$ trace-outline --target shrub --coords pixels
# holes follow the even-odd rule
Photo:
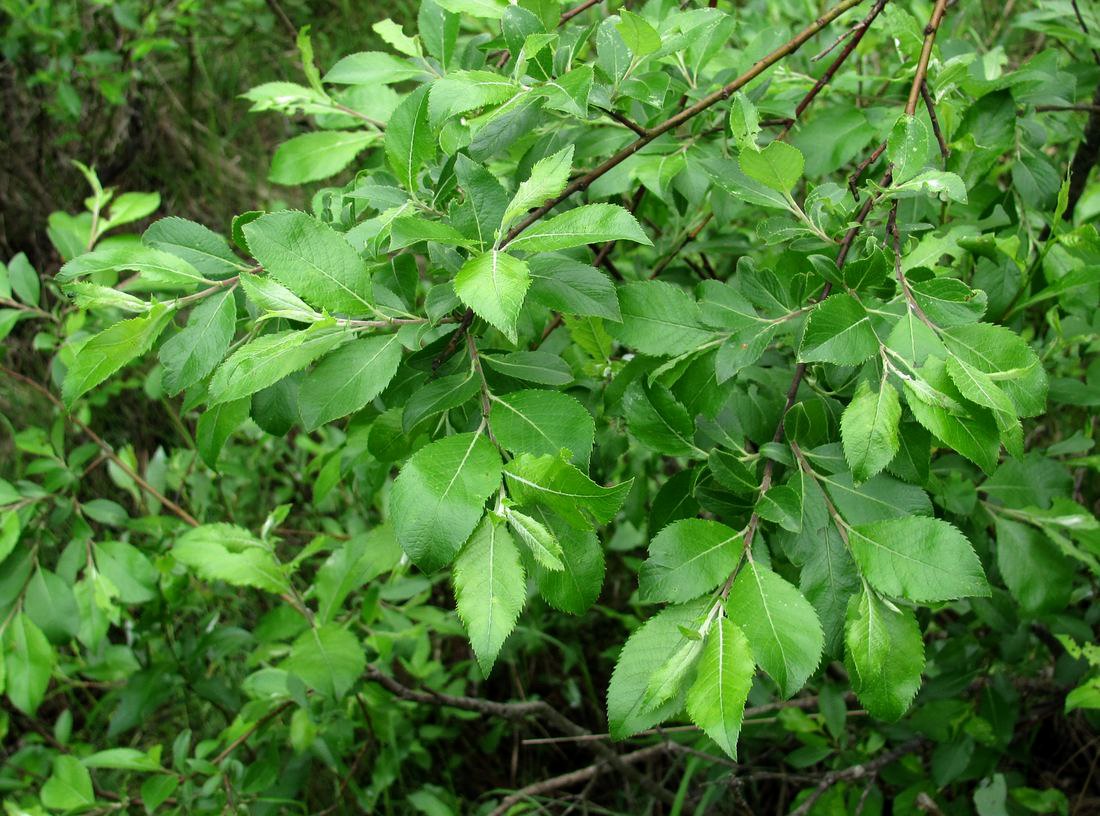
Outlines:
[[[1095,42],[1078,7],[991,19],[983,4],[842,2],[825,10],[757,1],[729,11],[655,1],[631,9],[490,0],[422,0],[415,37],[388,19],[373,28],[390,50],[351,53],[320,73],[306,28],[298,36],[303,82],[265,82],[245,94],[255,110],[308,118],[315,127],[275,150],[269,179],[284,186],[314,185],[310,212],[272,207],[237,215],[225,235],[172,215],[129,234],[160,207],[156,194],[105,189],[91,168],[86,212],[51,216],[48,234],[63,264],[42,283],[24,256],[12,259],[1,279],[13,450],[0,489],[0,575],[8,811],[517,813],[576,794],[604,812],[879,813],[1064,813],[1096,801],[1090,733],[1100,702],[1100,659],[1094,641],[1100,528],[1093,514],[1099,237],[1085,180],[1096,156],[1100,111],[1086,100],[1097,71],[1069,57]]]

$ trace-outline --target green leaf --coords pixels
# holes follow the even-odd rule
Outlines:
[[[528,548],[539,566],[551,572],[560,572],[565,568],[562,561],[563,551],[559,542],[546,526],[526,514],[507,508],[505,512],[505,517],[515,532]]]
[[[1009,396],[1021,417],[1037,416],[1045,411],[1048,386],[1047,374],[1038,356],[1020,336],[1007,327],[984,323],[976,323],[971,325],[953,326],[944,331],[943,340],[949,351],[962,361],[982,372],[990,375]]]
[[[366,667],[366,660],[362,645],[353,633],[336,624],[327,624],[307,630],[292,643],[289,657],[280,665],[282,669],[299,677],[308,687],[329,698],[339,700],[352,688]]]
[[[390,252],[420,243],[429,241],[449,246],[467,246],[472,242],[450,225],[440,221],[431,221],[416,217],[400,217],[390,223]]]
[[[515,251],[539,252],[560,250],[604,241],[621,240],[631,241],[648,246],[653,245],[633,215],[621,206],[609,204],[588,204],[579,206],[547,220],[541,220],[531,225],[508,244],[508,248]]]
[[[392,84],[429,75],[427,70],[408,61],[384,52],[360,52],[343,57],[324,75],[324,82],[333,84],[366,85],[372,86]]]
[[[891,462],[901,446],[898,431],[901,415],[900,403],[896,390],[888,384],[882,383],[878,391],[873,391],[867,381],[860,381],[854,396],[842,415],[841,430],[844,454],[856,481],[865,481],[878,473]]]
[[[913,611],[898,608],[866,590],[850,599],[845,633],[847,665],[853,688],[860,702],[873,717],[892,722],[899,719],[908,709],[920,687],[925,661],[922,635]]]
[[[318,602],[318,620],[323,623],[330,622],[339,611],[347,598],[366,583],[396,567],[402,556],[402,551],[397,543],[392,527],[388,524],[373,527],[368,533],[353,536],[341,547],[333,552],[317,570],[315,585]]]
[[[455,277],[454,288],[459,298],[476,313],[502,332],[513,343],[517,342],[516,324],[530,281],[529,271],[526,263],[506,253],[493,249],[466,262]]]
[[[623,412],[631,435],[646,447],[658,453],[671,456],[690,456],[698,451],[693,442],[695,427],[693,419],[683,404],[678,401],[669,389],[658,383],[648,384],[636,379],[626,390],[623,397]]]
[[[559,392],[542,390],[524,390],[492,398],[490,425],[498,441],[505,449],[515,453],[558,456],[563,449],[568,450],[573,461],[587,469],[595,432],[594,421],[589,413],[575,398]]]
[[[916,420],[946,445],[977,464],[987,473],[991,473],[997,468],[999,448],[999,432],[990,412],[982,407],[961,405],[963,397],[949,377],[944,363],[937,358],[931,357],[919,371],[922,380],[905,382],[904,386],[907,402]]]
[[[783,142],[773,141],[761,150],[743,150],[739,156],[739,164],[745,175],[782,194],[788,194],[802,176],[805,163],[802,153],[796,148]]]
[[[275,383],[332,350],[349,339],[351,335],[344,328],[318,323],[304,330],[290,330],[264,335],[240,347],[221,364],[214,373],[209,386],[208,405],[212,406],[246,397]]]
[[[560,611],[575,615],[582,615],[597,601],[602,588],[605,571],[605,562],[602,548],[595,532],[577,529],[563,522],[540,507],[533,507],[531,512],[551,533],[560,546],[561,552],[559,557],[562,567],[559,571],[548,569],[540,564],[536,564],[535,576],[540,593],[549,604]]]
[[[966,204],[967,200],[967,191],[965,183],[961,177],[954,173],[934,170],[930,170],[918,174],[904,183],[896,184],[890,188],[888,195],[898,197],[908,197],[916,195],[933,195],[944,201],[955,201]]]
[[[29,618],[46,636],[52,643],[63,644],[75,637],[79,629],[79,611],[72,589],[69,584],[55,573],[40,567],[33,575],[26,588],[23,607]]]
[[[305,429],[311,431],[324,424],[360,410],[381,393],[393,378],[401,361],[402,349],[396,334],[363,338],[352,341],[326,356],[302,381],[299,391],[299,406]]]
[[[639,15],[624,8],[619,11],[620,21],[616,27],[627,46],[635,57],[642,57],[657,51],[661,48],[661,37],[649,22]]]
[[[204,299],[191,311],[185,328],[167,340],[160,348],[158,356],[165,369],[162,381],[167,394],[176,394],[198,382],[212,372],[228,350],[235,331],[237,310],[233,292],[228,287]]]
[[[249,417],[251,405],[250,397],[246,396],[241,398],[208,406],[199,419],[196,428],[195,439],[196,447],[204,463],[212,469],[216,470],[219,456],[226,441]]]
[[[290,586],[282,568],[269,548],[245,529],[231,524],[217,523],[204,525],[188,531],[177,540],[172,548],[172,554],[176,561],[191,568],[200,576],[209,580],[221,580],[236,586],[253,587],[281,595],[290,591]]]
[[[172,312],[162,304],[154,304],[146,315],[117,322],[85,342],[76,353],[66,373],[62,393],[66,405],[71,407],[75,400],[100,384],[128,363],[143,355],[152,345],[171,319]]]
[[[685,519],[674,522],[659,532],[649,544],[649,557],[642,565],[639,572],[639,595],[642,602],[685,602],[713,589],[726,580],[732,573],[741,555],[741,534],[718,522],[699,519]]]
[[[804,362],[826,362],[841,365],[856,365],[878,353],[879,343],[868,314],[859,301],[847,294],[836,294],[819,303],[810,314],[805,327],[799,352],[799,359]]]
[[[618,288],[622,325],[609,327],[619,341],[641,353],[656,356],[673,356],[691,351],[710,340],[714,334],[701,325],[699,306],[690,295],[674,285],[661,281],[646,281],[627,284]]]
[[[299,135],[279,145],[275,150],[268,178],[274,183],[286,185],[297,185],[328,178],[338,173],[350,164],[361,151],[379,139],[380,135],[374,132],[358,130],[354,131],[321,131]]]
[[[535,163],[527,180],[521,183],[504,213],[502,228],[506,229],[515,220],[531,209],[558,195],[565,187],[568,180],[575,146],[571,144],[558,152]]]
[[[1034,616],[1062,611],[1070,600],[1074,585],[1075,567],[1049,538],[1034,527],[1006,519],[998,515],[996,519],[996,549],[997,565],[1005,584],[1024,612]]]
[[[344,237],[322,222],[302,212],[285,211],[263,215],[243,227],[250,249],[267,273],[315,308],[355,316],[372,312],[372,288],[370,274],[366,264]]]
[[[800,689],[820,663],[824,642],[822,628],[814,609],[798,590],[774,572],[750,559],[744,564],[731,589],[727,602],[727,617],[742,629],[751,646],[755,661],[777,684],[781,696],[789,697]]]
[[[390,512],[399,544],[412,561],[425,572],[432,572],[450,563],[473,531],[484,512],[484,502],[500,485],[501,462],[498,453],[485,436],[479,433],[466,433],[444,438],[423,447],[409,459],[394,482],[390,497]]]
[[[143,283],[152,288],[190,289],[202,284],[212,283],[194,266],[179,256],[148,246],[134,244],[105,246],[78,256],[64,265],[56,277],[57,281],[64,283],[86,275],[132,271],[138,273]]]
[[[918,174],[927,164],[932,138],[930,129],[921,118],[914,115],[903,114],[896,122],[889,136],[887,144],[887,158],[893,165],[893,180],[898,183],[904,183]]]
[[[653,726],[674,715],[683,707],[684,690],[655,708],[647,708],[643,701],[653,674],[665,661],[688,641],[681,632],[681,627],[696,628],[706,610],[706,601],[698,601],[690,604],[665,608],[633,632],[625,643],[616,663],[607,691],[607,706],[610,731],[614,739],[623,739]]]
[[[290,290],[271,279],[242,272],[240,276],[241,285],[250,301],[270,316],[278,316],[297,322],[313,323],[323,319],[323,315],[315,311]]]
[[[452,72],[432,83],[429,94],[429,115],[432,126],[438,130],[445,121],[456,115],[507,100],[521,91],[520,87],[506,76],[489,71],[478,70]]]
[[[609,488],[595,483],[576,468],[559,458],[547,455],[538,457],[522,453],[504,467],[504,473],[511,495],[519,505],[540,504],[558,514],[571,525],[580,529],[590,529],[595,526],[608,524],[618,511],[631,487],[633,479]]]
[[[573,373],[568,363],[556,355],[540,351],[518,351],[499,356],[482,354],[480,359],[491,369],[506,376],[525,381],[554,386],[569,385],[573,380]]]
[[[696,677],[687,693],[686,706],[689,717],[732,759],[736,759],[736,749],[748,694],[752,686],[755,668],[751,647],[743,631],[724,616],[714,624],[707,636],[698,664]]]
[[[940,519],[921,517],[904,517],[855,526],[849,530],[849,546],[862,574],[871,585],[885,594],[920,602],[946,601],[971,596],[988,596],[990,592],[981,563],[968,541],[953,525]]]
[[[615,286],[606,275],[590,265],[580,263],[561,255],[543,254],[534,257],[528,261],[532,284],[527,296],[530,300],[554,311],[568,314],[596,316],[617,322],[622,320]]]
[[[647,711],[657,708],[675,696],[682,698],[682,690],[687,685],[686,678],[700,656],[703,646],[702,640],[697,637],[684,640],[680,645],[652,674],[646,688],[642,702],[643,708]]]
[[[950,356],[946,362],[946,371],[962,396],[975,403],[991,410],[1001,436],[1002,441],[1010,454],[1018,458],[1024,455],[1023,430],[1014,405],[1006,393],[999,388],[990,376],[982,372],[955,356]]]
[[[470,369],[465,372],[445,377],[429,382],[413,394],[405,405],[402,415],[402,429],[407,434],[412,434],[419,423],[444,411],[458,407],[476,396],[480,391],[480,380]]]
[[[132,748],[115,748],[98,751],[80,760],[81,764],[86,768],[103,768],[150,772],[159,772],[163,770],[161,764],[148,753]],[[158,750],[153,748],[154,753]]]
[[[44,698],[57,657],[46,637],[25,613],[19,613],[12,618],[4,632],[2,642],[7,698],[14,707],[32,718]]]
[[[38,306],[40,297],[41,287],[39,275],[29,261],[25,253],[21,252],[11,258],[7,266],[10,287],[18,299],[25,304],[32,306]]]
[[[417,191],[417,176],[421,168],[435,157],[436,140],[432,132],[428,112],[428,86],[422,86],[409,94],[397,107],[387,123],[385,139],[385,152],[390,165],[402,186],[411,194]]]
[[[389,18],[373,23],[372,29],[385,42],[397,51],[407,56],[418,57],[421,53],[417,39],[411,38],[404,34],[401,26]]]
[[[86,808],[96,804],[91,777],[88,771],[75,757],[65,754],[60,754],[54,757],[53,772],[41,789],[40,796],[43,805],[50,809],[67,811]]]
[[[756,149],[756,140],[760,132],[759,117],[756,107],[743,91],[738,91],[732,98],[730,103],[729,122],[732,135],[740,151]]]
[[[454,561],[453,572],[457,611],[466,629],[472,647],[484,675],[489,675],[504,642],[513,629],[526,601],[526,577],[517,547],[504,526],[491,514],[487,513]]]
[[[448,11],[457,14],[467,14],[479,19],[498,20],[502,17],[509,5],[501,0],[435,0],[436,4]]]
[[[485,246],[493,243],[496,239],[509,198],[499,181],[487,170],[463,154],[458,154],[454,170],[466,198],[454,212],[452,218],[454,225],[465,234],[475,237],[480,245]]]

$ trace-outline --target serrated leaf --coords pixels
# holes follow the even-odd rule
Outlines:
[[[556,153],[535,163],[527,180],[521,183],[504,213],[502,228],[506,229],[511,223],[529,210],[538,206],[557,195],[563,190],[568,180],[573,158],[574,146],[570,145]]]
[[[220,580],[238,586],[253,587],[277,594],[287,593],[290,588],[283,569],[267,546],[245,529],[231,524],[217,523],[204,525],[188,531],[177,540],[172,548],[172,554],[176,561],[193,569],[198,575],[209,580]]]
[[[335,84],[362,85],[386,85],[418,78],[429,74],[427,70],[408,61],[384,52],[359,52],[343,57],[324,75],[324,82]]]
[[[351,632],[336,624],[325,624],[318,627],[312,627],[297,638],[291,646],[290,656],[279,666],[285,671],[297,676],[311,689],[331,699],[339,700],[352,688],[366,667],[366,656],[358,638]]]
[[[563,449],[570,451],[573,460],[587,470],[594,439],[595,427],[591,415],[575,398],[559,392],[542,390],[524,390],[492,398],[490,425],[498,441],[505,449],[515,453],[558,456]]]
[[[530,516],[509,508],[505,512],[505,516],[515,533],[528,548],[538,565],[552,572],[560,572],[565,568],[562,559],[563,552],[561,545],[547,527]]]
[[[154,304],[145,315],[117,322],[85,342],[76,353],[66,373],[62,391],[63,398],[67,406],[71,406],[75,400],[100,384],[128,363],[143,355],[152,345],[171,319],[172,311],[162,304]]]
[[[773,141],[761,150],[743,150],[739,157],[739,164],[745,175],[782,194],[788,194],[802,176],[805,164],[801,151],[785,142]]]
[[[211,282],[190,263],[177,255],[148,246],[135,244],[104,246],[78,256],[63,265],[56,278],[61,284],[83,276],[109,272],[133,271],[138,273],[142,282],[149,287],[188,290]]]
[[[353,341],[327,355],[303,380],[299,389],[299,407],[305,429],[311,431],[324,424],[360,410],[383,391],[393,378],[401,361],[402,349],[396,334],[386,336],[369,337]]]
[[[949,351],[962,361],[991,376],[1008,395],[1022,417],[1037,416],[1045,410],[1048,385],[1047,374],[1038,356],[1018,334],[1007,327],[984,323],[975,323],[969,325],[953,326],[944,331],[943,340]]]
[[[661,281],[647,281],[627,284],[618,288],[622,324],[610,328],[617,340],[639,352],[655,356],[673,356],[693,350],[711,339],[714,334],[702,325],[699,306],[690,295],[674,285]]]
[[[607,275],[587,264],[583,264],[561,255],[546,254],[533,257],[528,263],[532,282],[528,295],[531,300],[557,312],[579,315],[588,315],[605,318],[617,322],[622,321],[615,287]]]
[[[753,683],[755,665],[748,639],[738,626],[723,616],[711,628],[699,659],[696,678],[688,691],[686,705],[688,716],[732,759],[736,759],[736,749],[748,695]]]
[[[536,563],[535,576],[540,593],[551,606],[569,614],[582,615],[593,605],[600,596],[605,572],[605,562],[602,548],[595,532],[586,530],[579,530],[567,524],[541,507],[532,507],[531,514],[550,531],[561,547],[562,570],[550,570]]]
[[[175,394],[193,385],[208,375],[222,359],[228,349],[234,333],[236,322],[236,304],[232,290],[227,288],[206,298],[190,312],[185,328],[167,340],[160,348],[158,356],[165,369],[163,384],[167,393]]]
[[[776,683],[782,696],[789,697],[800,689],[819,664],[823,652],[824,638],[820,622],[812,606],[796,588],[775,573],[752,560],[747,560],[733,584],[727,602],[727,617],[742,629],[751,646],[755,661]]]
[[[804,362],[826,362],[841,365],[856,365],[875,355],[879,349],[879,343],[868,314],[862,305],[848,294],[837,294],[829,297],[816,306],[810,314],[805,327],[799,352],[799,359]]]
[[[2,642],[7,697],[12,706],[29,716],[33,716],[44,698],[57,657],[46,637],[24,612],[13,617],[4,631]]]
[[[667,607],[648,620],[631,634],[622,648],[610,680],[607,695],[607,708],[610,731],[614,739],[623,739],[658,724],[679,711],[683,703],[683,691],[655,708],[647,709],[644,704],[645,694],[654,671],[688,640],[681,633],[680,626],[697,628],[709,601],[698,601],[691,604]]]
[[[446,437],[423,447],[409,459],[394,482],[390,497],[390,512],[398,542],[412,561],[425,572],[432,572],[450,563],[473,531],[484,512],[484,502],[500,485],[501,462],[498,453],[485,436],[479,433],[468,433]]]
[[[526,262],[506,253],[493,249],[467,261],[459,271],[454,280],[454,291],[462,301],[476,313],[502,332],[513,343],[518,342],[516,325],[530,281],[530,275]]]
[[[849,530],[849,546],[862,574],[871,585],[882,593],[919,602],[947,601],[970,596],[988,596],[990,591],[981,563],[967,539],[951,524],[939,519],[923,517],[904,517],[855,526]]]
[[[915,115],[903,114],[897,121],[892,129],[887,142],[887,157],[893,165],[893,180],[899,183],[903,183],[914,177],[926,165],[931,147],[931,131],[922,119]]]
[[[841,433],[845,457],[856,480],[865,481],[878,473],[890,463],[899,449],[900,443],[898,431],[901,414],[900,400],[895,389],[884,382],[878,391],[874,391],[866,381],[860,381],[853,399],[845,409],[841,419]]]
[[[659,34],[647,20],[639,15],[624,8],[619,11],[620,22],[615,26],[623,40],[635,57],[643,57],[655,52],[661,48],[661,39]]]
[[[298,135],[279,145],[275,151],[268,177],[274,183],[285,185],[297,185],[328,178],[340,172],[352,162],[360,152],[380,138],[378,133],[358,130],[354,131],[320,131]]]
[[[491,369],[503,375],[517,379],[547,385],[558,386],[567,385],[574,380],[570,366],[560,356],[540,351],[519,351],[499,356],[486,354],[481,355],[481,361]]]
[[[221,364],[214,373],[209,386],[208,405],[212,406],[246,397],[275,383],[332,350],[350,338],[346,328],[318,323],[304,330],[290,330],[264,335],[240,347]]]
[[[253,254],[268,274],[314,307],[353,316],[371,313],[373,300],[371,276],[365,262],[343,236],[324,223],[302,212],[284,211],[264,215],[244,225],[243,230]]]
[[[955,356],[950,356],[946,362],[946,371],[962,396],[975,403],[991,410],[1003,443],[1011,455],[1020,458],[1024,453],[1024,443],[1022,427],[1012,400],[997,385],[990,376],[982,372]]]
[[[891,722],[899,719],[907,711],[920,687],[925,662],[922,635],[913,611],[898,608],[884,601],[873,593],[866,591],[850,599],[845,633],[847,665],[853,688],[861,704],[874,717]]]
[[[422,86],[409,94],[394,111],[387,125],[385,139],[385,152],[390,165],[402,186],[411,193],[417,190],[417,176],[421,168],[436,155],[436,140],[432,132],[428,110],[428,86]]]
[[[505,466],[504,475],[512,496],[519,505],[540,504],[559,515],[571,525],[580,529],[590,529],[595,526],[609,523],[618,511],[631,487],[633,478],[612,487],[604,487],[595,483],[576,468],[559,458],[547,455],[536,457],[529,454],[521,454]]]
[[[453,570],[457,611],[466,629],[472,647],[484,675],[489,675],[504,642],[513,629],[526,600],[526,578],[518,550],[503,524],[499,523],[491,514],[487,514],[455,559]]]
[[[505,101],[521,91],[520,87],[506,76],[485,70],[464,70],[452,72],[432,83],[429,94],[429,114],[432,125],[438,130],[445,121],[456,115]]]
[[[648,246],[653,245],[633,215],[621,206],[609,204],[589,204],[576,207],[552,218],[541,220],[526,229],[508,244],[508,248],[515,251],[538,252],[553,251],[613,240],[631,241]]]
[[[741,555],[741,534],[718,522],[700,519],[684,519],[672,523],[660,531],[649,544],[649,557],[639,569],[639,595],[642,602],[686,602],[715,588],[730,576]]]
[[[668,658],[661,663],[651,676],[643,696],[642,705],[646,712],[659,707],[675,696],[681,696],[687,677],[702,651],[703,644],[697,633],[690,629],[692,636],[687,638]],[[680,627],[682,635],[685,627]]]

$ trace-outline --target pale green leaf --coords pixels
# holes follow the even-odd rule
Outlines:
[[[885,594],[920,602],[946,601],[971,596],[986,596],[991,593],[981,563],[966,538],[952,524],[939,519],[923,517],[904,517],[855,526],[849,530],[849,546],[862,574],[871,585]]]
[[[350,631],[335,624],[326,624],[308,630],[297,638],[291,646],[290,656],[280,665],[282,669],[299,677],[310,688],[327,697],[337,700],[343,697],[354,685],[366,667],[365,654],[358,638]]]
[[[736,759],[736,749],[748,694],[752,686],[755,668],[751,647],[745,635],[737,625],[724,617],[710,628],[698,665],[696,677],[688,691],[686,705],[689,717],[732,759]]]
[[[860,302],[848,294],[837,294],[829,297],[815,307],[807,320],[799,352],[799,359],[804,362],[825,362],[843,365],[856,365],[875,355],[879,349],[879,343],[868,314]]]
[[[888,721],[896,721],[907,711],[920,687],[925,662],[922,635],[912,610],[898,608],[866,590],[850,600],[845,631],[846,660],[853,689],[864,708],[874,717]]]
[[[845,458],[849,465],[856,480],[865,481],[875,475],[890,463],[899,450],[900,444],[898,429],[901,416],[900,402],[896,390],[884,382],[878,391],[874,391],[866,381],[860,381],[852,400],[844,411],[841,421],[841,434]]]
[[[470,260],[461,268],[454,280],[454,289],[459,298],[476,313],[505,334],[513,343],[517,341],[516,323],[530,282],[529,270],[526,263],[506,253],[493,249]]]
[[[741,534],[718,522],[700,519],[683,519],[672,523],[657,534],[649,544],[649,557],[642,565],[639,572],[639,595],[642,602],[685,602],[713,589],[726,580],[732,573],[741,555]]]
[[[484,502],[500,485],[501,462],[497,451],[482,433],[468,433],[447,437],[423,447],[409,459],[394,482],[390,497],[390,514],[398,542],[411,560],[425,572],[431,572],[449,564],[473,531],[484,512]]]
[[[191,311],[185,328],[167,340],[160,348],[158,356],[165,370],[162,380],[167,394],[175,394],[191,386],[208,375],[222,359],[228,349],[235,330],[237,310],[233,292],[229,287],[204,299]]]
[[[610,488],[595,483],[576,468],[559,458],[547,455],[536,457],[529,454],[521,454],[505,466],[505,476],[511,495],[519,505],[541,504],[558,514],[571,525],[580,529],[590,529],[595,526],[609,523],[618,511],[631,487],[633,478]]]
[[[518,549],[504,526],[491,515],[487,514],[454,560],[453,575],[457,610],[484,675],[489,675],[504,642],[513,629],[526,600],[526,578]]]
[[[573,158],[574,146],[571,144],[558,152],[535,163],[527,180],[521,183],[504,213],[502,227],[506,229],[516,219],[531,209],[538,206],[557,195],[563,190],[568,180]]]
[[[360,152],[381,137],[377,132],[357,130],[353,131],[320,131],[299,135],[279,145],[274,153],[268,179],[274,183],[286,185],[297,185],[328,178],[338,173],[351,163]]]
[[[573,460],[586,469],[592,449],[595,429],[591,415],[575,398],[559,392],[542,390],[526,390],[507,394],[501,397],[493,396],[490,423],[497,440],[505,449],[515,453],[558,456],[563,449],[568,450]]]
[[[607,241],[618,240],[632,241],[648,246],[653,245],[633,215],[621,206],[609,204],[588,204],[580,206],[549,219],[540,220],[526,229],[508,244],[509,249],[518,251],[537,252],[553,251]]]
[[[172,546],[172,554],[176,561],[191,568],[200,576],[209,580],[220,580],[238,586],[253,587],[277,594],[289,592],[289,584],[283,569],[267,546],[245,529],[231,524],[217,523],[204,525],[185,532]]]
[[[305,429],[311,431],[326,423],[360,410],[381,393],[393,378],[401,361],[402,349],[396,334],[354,340],[326,356],[302,381],[299,391],[299,407]]]
[[[46,637],[25,613],[19,613],[12,618],[4,631],[2,640],[6,679],[6,691],[8,699],[15,708],[29,716],[33,716],[44,698],[57,657]]]
[[[761,150],[743,150],[739,157],[740,166],[745,175],[782,194],[788,194],[802,176],[805,163],[802,153],[798,149],[783,142],[773,141]]]

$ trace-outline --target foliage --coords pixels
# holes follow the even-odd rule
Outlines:
[[[22,255],[0,270],[10,453],[0,485],[0,573],[5,805],[9,811],[518,813],[607,772],[626,782],[584,791],[607,812],[750,812],[775,803],[793,813],[1065,813],[1098,801],[1087,752],[1100,703],[1094,598],[1100,551],[1094,452],[1100,250],[1094,193],[1066,174],[1081,127],[1097,68],[1068,56],[1100,45],[1077,6],[1046,3],[990,25],[983,4],[842,1],[826,10],[758,1],[730,10],[664,3],[566,10],[543,0],[421,0],[413,36],[389,19],[373,25],[387,49],[350,53],[321,72],[307,28],[297,34],[302,81],[266,81],[245,94],[254,111],[309,118],[315,129],[282,142],[270,159],[273,184],[314,185],[308,212],[274,205],[237,215],[223,234],[178,216],[157,217],[158,194],[116,191],[80,164],[91,193],[81,213],[54,213],[47,233],[62,264],[42,277]],[[547,730],[567,745],[553,760],[520,739]],[[577,771],[577,747],[597,761]],[[603,737],[637,744],[624,754]]]

